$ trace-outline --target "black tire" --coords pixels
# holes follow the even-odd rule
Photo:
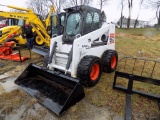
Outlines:
[[[95,86],[99,81],[101,76],[102,70],[100,58],[99,58],[95,56],[86,56],[82,58],[78,66],[77,72],[77,76],[81,81],[84,86],[91,87]],[[91,70],[94,65],[95,66],[96,64],[96,68],[97,67],[99,71],[97,74],[97,72],[93,75],[96,75],[94,81],[92,76],[91,78],[91,72],[92,74],[93,72],[93,71],[92,69],[92,73]]]
[[[38,46],[43,46],[44,45],[44,41],[41,43],[37,43],[36,39],[39,39],[36,37],[39,37],[37,34],[34,38],[33,43]],[[41,40],[40,37],[39,40]]]
[[[39,35],[35,32],[33,32],[34,40],[33,41],[34,45],[41,46],[43,46],[45,44],[43,40],[43,43],[37,43],[36,40],[38,36],[39,38]],[[41,32],[42,36],[44,37],[44,36],[41,31],[38,32]]]
[[[103,72],[110,73],[114,71],[115,71],[116,67],[117,67],[118,55],[116,51],[114,50],[106,50],[103,54],[101,59],[102,67]]]
[[[49,54],[47,54],[44,56],[43,67],[47,68],[49,59]]]

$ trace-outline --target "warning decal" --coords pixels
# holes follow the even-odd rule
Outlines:
[[[115,34],[114,33],[110,33],[110,44],[114,43],[115,41],[114,42]]]

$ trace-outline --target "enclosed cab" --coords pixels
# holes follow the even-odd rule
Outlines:
[[[65,30],[63,36],[63,40],[66,42],[73,42],[74,39],[78,37],[82,36],[91,32],[100,28],[102,24],[101,15],[101,11],[98,9],[83,5],[79,6],[78,6],[70,8],[65,9],[66,14],[67,18]]]

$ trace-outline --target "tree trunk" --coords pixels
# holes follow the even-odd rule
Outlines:
[[[137,17],[135,21],[134,27],[135,29],[138,22],[139,15],[141,10],[141,6],[140,9],[138,13]]]
[[[103,1],[101,0],[100,1],[100,10],[102,10]]]
[[[130,26],[131,13],[133,5],[133,0],[128,0],[129,15],[128,18],[127,27],[129,30]]]
[[[157,30],[160,30],[160,11],[158,7],[156,14],[157,14],[157,27],[156,25]]]
[[[130,26],[130,15],[129,15],[127,23],[127,27],[129,30]]]
[[[122,23],[123,17],[122,19],[123,15],[121,10],[121,17],[120,28],[122,28]]]
[[[76,6],[78,6],[78,1],[76,0]]]
[[[134,28],[136,28],[138,20],[137,18],[135,21]]]
[[[123,9],[124,7],[122,3],[121,15],[121,17],[120,28],[122,28],[122,24],[123,16]]]
[[[160,9],[159,11],[159,16],[158,21],[158,25],[160,25]]]

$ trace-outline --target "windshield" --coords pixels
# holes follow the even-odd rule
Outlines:
[[[74,14],[70,14],[67,20],[66,31],[67,35],[73,36],[79,34],[80,30],[81,22],[81,14],[79,13],[72,13]]]

